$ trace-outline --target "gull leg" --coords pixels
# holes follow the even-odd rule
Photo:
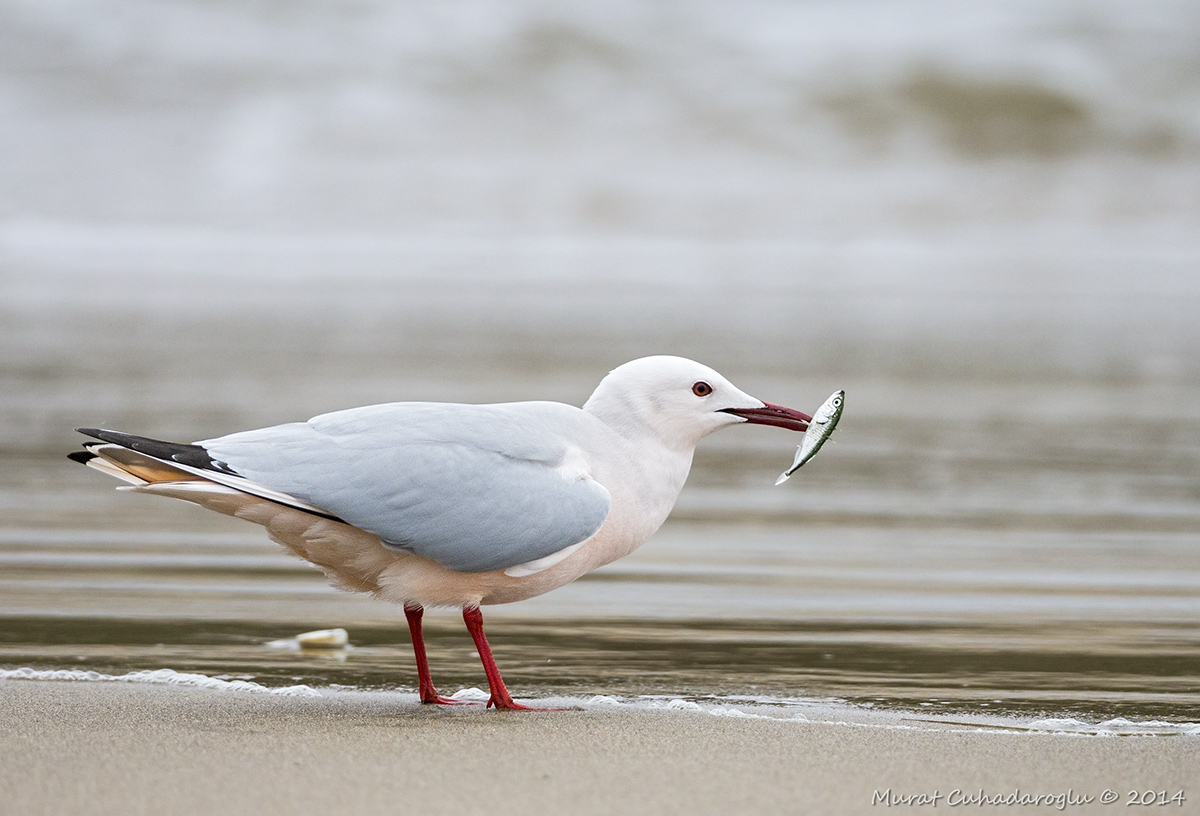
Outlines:
[[[424,704],[434,704],[449,705],[458,704],[463,702],[440,696],[432,681],[422,633],[422,627],[423,607],[418,604],[405,604],[404,609],[408,623],[418,671],[420,700]]]
[[[491,696],[487,706],[499,709],[520,710],[540,710],[514,702],[506,687],[492,655],[491,650],[483,630],[483,618],[478,605],[463,608],[463,619],[474,641],[488,680]]]

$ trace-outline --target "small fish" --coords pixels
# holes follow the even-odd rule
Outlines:
[[[814,414],[791,467],[780,476],[775,485],[782,484],[797,470],[814,457],[835,429],[840,419],[844,405],[844,390],[839,390],[830,396]]]

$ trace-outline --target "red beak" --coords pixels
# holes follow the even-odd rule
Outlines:
[[[781,406],[768,403],[764,403],[764,407],[749,409],[722,409],[727,413],[744,418],[747,423],[773,426],[801,432],[806,431],[812,418],[811,416],[802,412]]]

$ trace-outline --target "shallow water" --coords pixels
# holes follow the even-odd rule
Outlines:
[[[845,706],[942,718],[985,716],[995,724],[1018,724],[1048,717],[1093,724],[1118,719],[1191,728],[1200,718],[1194,662],[1197,639],[1194,627],[1061,625],[1053,627],[871,624],[798,624],[756,620],[687,621],[586,618],[545,621],[504,618],[491,627],[495,650],[511,690],[521,699],[613,697],[623,701],[684,699],[704,703],[818,709]],[[281,687],[300,684],[316,688],[414,691],[412,657],[402,629],[362,625],[351,629],[351,649],[317,650],[281,649],[277,637],[286,626],[253,622],[10,618],[0,648],[0,663],[9,666],[83,670],[113,676],[159,668]],[[429,627],[428,636],[436,678],[445,694],[481,685],[481,674],[471,642],[454,620],[440,618]]]
[[[790,438],[747,428],[727,431],[704,446],[672,520],[638,553],[539,599],[485,610],[494,650],[512,690],[521,698],[616,696],[624,700],[683,699],[713,704],[840,705],[1019,725],[1038,720],[1200,722],[1200,509],[1190,479],[1196,423],[1190,416],[1160,419],[1150,428],[1112,423],[1093,402],[1070,422],[1074,384],[1041,396],[1060,406],[1043,419],[1035,413],[994,420],[989,405],[997,393],[1023,394],[1027,385],[979,387],[983,419],[961,407],[934,426],[873,416],[871,392],[887,396],[897,387],[876,381],[861,384],[862,417],[849,414],[833,445],[787,484],[773,488],[774,477],[790,460]],[[0,487],[6,517],[0,528],[0,668],[80,669],[112,675],[162,668],[267,684],[411,691],[416,678],[400,610],[327,587],[319,573],[287,555],[248,525],[161,499],[116,493],[105,479],[60,457],[30,453],[7,457]],[[478,659],[456,613],[430,612],[427,631],[435,679],[447,693],[483,683]],[[282,650],[266,644],[311,628],[348,628],[353,648],[324,654]],[[1124,389],[1112,386],[1098,391],[1119,404]],[[970,406],[973,397],[957,382],[956,399]]]

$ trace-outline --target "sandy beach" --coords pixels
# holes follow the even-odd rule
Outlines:
[[[653,712],[612,709],[521,714],[488,712],[477,706],[448,709],[424,708],[381,693],[329,693],[320,697],[292,697],[114,683],[29,682],[0,681],[0,707],[5,757],[0,769],[5,814],[216,813],[628,814],[857,813],[981,807],[967,797],[1020,795],[1065,798],[1061,802],[987,807],[1009,813],[1061,810],[1084,813],[1123,810],[1132,790],[1183,790],[1191,798],[1168,812],[1196,812],[1200,791],[1191,791],[1200,762],[1200,740],[1189,737],[1091,737],[729,718],[694,712]],[[1117,802],[1100,805],[1105,790],[1116,791]],[[933,804],[912,804],[919,796],[936,797]],[[894,805],[879,800],[890,789]]]

